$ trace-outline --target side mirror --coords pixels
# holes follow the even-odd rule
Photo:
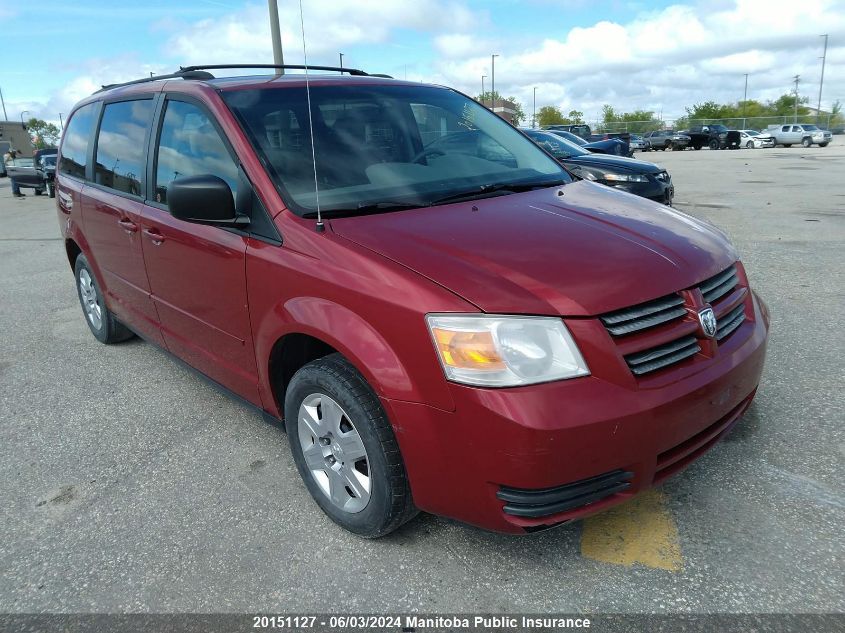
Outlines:
[[[172,215],[179,219],[190,222],[229,226],[241,226],[249,224],[249,217],[236,213],[232,192],[228,184],[222,179],[213,175],[200,175],[175,179],[167,186],[167,204]]]

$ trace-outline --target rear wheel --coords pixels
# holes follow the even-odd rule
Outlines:
[[[793,145],[792,144],[788,144],[784,143],[783,146],[785,148],[789,148]]]
[[[377,538],[393,531],[417,514],[413,503],[402,457],[391,425],[375,393],[356,369],[339,354],[333,354],[304,365],[292,378],[285,396],[285,423],[293,457],[304,483],[317,504],[331,519],[342,527],[365,538]]]
[[[55,187],[52,183],[48,183],[47,188],[48,196],[51,198],[55,198]]]
[[[709,143],[709,148],[712,150],[718,150],[719,148],[719,144],[718,140],[714,139],[711,139]]]
[[[79,300],[89,328],[96,339],[105,344],[117,343],[131,338],[134,334],[116,319],[106,306],[99,285],[85,256],[81,254],[76,259],[74,269]]]
[[[821,147],[825,147],[830,143],[828,142],[823,142],[818,145]]]
[[[35,189],[34,192],[35,195],[38,196],[42,195],[44,192],[44,190],[40,189]]]

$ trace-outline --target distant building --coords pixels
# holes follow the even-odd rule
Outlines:
[[[499,116],[513,125],[517,124],[514,118],[516,114],[516,104],[511,101],[503,99],[497,99],[493,105],[492,111]],[[481,104],[490,109],[490,102]]]
[[[16,151],[20,157],[32,157],[34,148],[30,134],[23,126],[20,121],[0,121],[0,153],[0,157],[11,149]]]

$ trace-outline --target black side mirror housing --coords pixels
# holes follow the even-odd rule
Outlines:
[[[167,186],[167,202],[170,213],[176,218],[190,222],[227,226],[243,226],[250,223],[248,216],[238,214],[235,208],[233,194],[228,184],[217,176],[208,174],[175,179]]]

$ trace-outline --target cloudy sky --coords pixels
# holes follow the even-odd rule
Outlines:
[[[303,0],[309,63],[335,66],[342,51],[345,66],[453,86],[474,95],[480,91],[483,74],[489,89],[492,53],[499,54],[495,64],[496,90],[520,99],[530,117],[534,86],[537,90],[537,108],[551,104],[584,111],[589,121],[597,117],[604,102],[619,110],[650,109],[670,120],[692,103],[706,100],[733,101],[742,98],[746,72],[749,98],[767,100],[791,90],[793,75],[801,75],[800,89],[814,107],[818,97],[823,33],[830,34],[822,106],[827,109],[836,98],[845,102],[845,0],[704,0],[697,2],[586,0]],[[22,111],[53,121],[69,111],[74,102],[105,84],[174,70],[181,64],[236,62],[272,62],[266,2],[229,0],[148,0],[129,2],[118,0],[0,0],[0,32],[4,33],[0,83],[9,120],[18,119]],[[286,62],[302,63],[298,0],[279,0]]]

